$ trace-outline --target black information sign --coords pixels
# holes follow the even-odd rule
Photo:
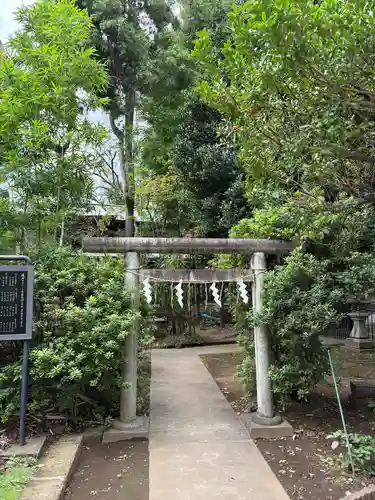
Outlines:
[[[22,262],[26,265],[6,265],[0,266],[0,341],[13,340],[23,340],[23,353],[21,383],[20,420],[20,427],[19,440],[21,445],[25,444],[26,427],[25,425],[27,409],[29,376],[28,374],[29,341],[32,337],[33,323],[33,308],[34,272],[32,262],[30,258],[26,256],[14,255],[0,255],[0,260],[5,261]]]
[[[30,266],[0,266],[0,340],[30,339],[32,335],[32,308],[33,300],[32,296],[33,290],[33,268]]]

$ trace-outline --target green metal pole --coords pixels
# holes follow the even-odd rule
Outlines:
[[[341,417],[344,432],[345,436],[349,459],[351,466],[353,474],[355,474],[355,469],[352,455],[351,450],[351,446],[349,440],[347,429],[340,396],[333,364],[331,353],[331,349],[328,349],[328,355],[330,364],[331,372],[334,384],[337,399]]]

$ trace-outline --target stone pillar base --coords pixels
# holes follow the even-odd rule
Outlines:
[[[276,439],[286,437],[292,437],[294,433],[293,428],[290,423],[284,420],[279,417],[278,422],[271,425],[269,425],[269,422],[261,424],[256,418],[254,413],[245,413],[240,416],[241,420],[245,426],[248,431],[251,438],[254,439]]]
[[[263,415],[258,412],[252,414],[252,421],[257,424],[268,427],[279,425],[281,424],[282,420],[281,416],[277,414],[272,417],[267,417]]]
[[[132,422],[128,423],[124,423],[117,420],[114,421],[111,428],[106,430],[103,435],[102,442],[106,444],[115,442],[131,440],[135,439],[136,440],[148,439],[149,431],[149,421],[148,417],[138,417]]]

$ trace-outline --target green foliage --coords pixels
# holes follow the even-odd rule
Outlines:
[[[116,119],[131,111],[135,103],[125,100],[136,90],[142,91],[144,86],[151,85],[149,77],[157,77],[148,70],[154,58],[166,65],[167,61],[162,62],[163,50],[157,51],[169,46],[169,37],[174,35],[168,26],[175,24],[176,20],[168,3],[163,1],[134,2],[117,0],[99,2],[95,0],[78,0],[74,2],[81,8],[86,10],[93,19],[94,28],[91,41],[97,48],[97,55],[99,59],[106,63],[111,76],[109,86],[106,90],[107,98],[106,107],[110,112],[111,116]],[[104,45],[103,40],[107,41]]]
[[[194,54],[204,75],[197,89],[201,97],[224,116],[221,131],[225,142],[237,145],[242,163],[247,173],[247,187],[249,199],[262,209],[272,206],[289,208],[290,198],[301,194],[315,206],[321,200],[323,214],[329,212],[331,203],[338,203],[342,212],[346,211],[345,196],[362,201],[365,211],[374,200],[374,166],[372,136],[374,109],[372,97],[374,93],[372,73],[374,54],[372,41],[374,30],[374,11],[367,1],[345,3],[338,0],[321,2],[292,0],[272,3],[256,0],[235,5],[227,20],[227,28],[230,35],[222,46],[218,57],[213,34],[206,30],[202,31],[195,45]]]
[[[0,244],[1,248],[5,250],[14,247],[15,240],[15,236],[14,229],[19,223],[17,215],[14,211],[11,203],[8,197],[0,195]]]
[[[258,0],[235,5],[228,17],[227,27],[231,34],[220,50],[222,57],[218,58],[210,32],[202,31],[195,47],[195,54],[206,76],[199,86],[200,95],[228,118],[224,130],[227,137],[239,145],[241,157],[248,172],[250,192],[263,186],[278,193],[296,191],[311,193],[312,186],[321,186],[332,195],[338,190],[357,196],[372,198],[373,175],[372,134],[374,109],[372,97],[374,90],[372,75],[374,56],[372,39],[374,34],[374,12],[371,5],[365,0],[350,3],[327,0],[322,2],[293,0],[271,3]]]
[[[267,273],[265,283],[264,306],[262,312],[257,315],[251,315],[252,324],[262,323],[268,325],[271,337],[272,362],[270,374],[277,402],[284,408],[291,397],[300,400],[307,399],[308,395],[329,371],[328,359],[326,349],[321,345],[320,337],[325,334],[329,326],[336,323],[342,317],[343,307],[347,310],[349,301],[373,300],[375,293],[374,279],[375,259],[374,254],[364,253],[352,253],[347,257],[326,259],[306,253],[299,247],[279,266]],[[248,336],[241,343],[246,354],[240,370],[241,377],[247,384],[247,378],[252,379],[252,364],[254,360],[254,346]],[[246,372],[248,366],[250,373]]]
[[[305,237],[326,247],[326,251],[336,260],[347,256],[354,251],[371,251],[374,247],[375,230],[374,219],[374,206],[352,197],[346,197],[340,200],[327,204],[322,193],[315,198],[310,198],[299,193],[295,193],[279,205],[268,203],[262,208],[254,209],[252,217],[243,219],[231,229],[230,237],[243,238],[274,238],[300,241]]]
[[[138,189],[142,196],[140,207],[151,217],[154,233],[161,231],[174,234],[194,234],[198,236],[226,236],[231,226],[247,213],[241,173],[237,166],[235,152],[232,148],[222,145],[215,129],[220,120],[220,115],[196,99],[189,99],[182,116],[182,121],[176,129],[170,143],[164,142],[164,151],[168,151],[168,162],[164,167],[164,171],[152,160]],[[149,141],[153,141],[153,127],[149,132],[150,136],[146,137],[144,144],[148,147]]]
[[[30,411],[39,413],[52,407],[74,419],[82,417],[88,406],[81,403],[93,399],[91,410],[110,414],[116,411],[120,378],[120,364],[123,342],[134,322],[139,319],[130,309],[129,295],[124,291],[123,278],[123,263],[121,259],[103,259],[93,260],[79,253],[74,253],[68,248],[40,250],[36,256],[36,314],[34,343],[30,355]],[[7,353],[8,346],[2,346],[2,364],[0,375],[2,386],[0,393],[0,413],[3,421],[12,416],[18,409],[18,382],[20,378],[20,360],[16,352]]]
[[[236,162],[236,153],[234,149],[221,143],[216,130],[221,119],[220,114],[204,105],[201,101],[193,101],[183,123],[180,128],[176,137],[172,157],[172,171],[176,173],[181,183],[191,194],[188,206],[190,223],[196,234],[202,236],[226,236],[231,226],[247,213],[243,186],[241,182],[241,173]]]
[[[235,323],[235,327],[238,343],[245,354],[241,359],[237,367],[237,373],[245,388],[247,394],[253,393],[256,387],[255,358],[255,353],[254,338],[252,332],[252,325],[249,316],[248,306],[239,301],[237,294],[229,294],[230,311]]]
[[[251,395],[255,391],[256,387],[256,374],[254,341],[244,337],[239,339],[239,344],[240,346],[246,354],[238,365],[237,370],[237,374],[239,378],[242,382],[244,386],[246,391],[246,395]]]
[[[30,479],[35,471],[36,461],[28,458],[24,459],[15,456],[7,461],[2,471],[0,471],[0,491],[2,500],[18,500],[20,494],[24,486]]]
[[[97,58],[107,66],[110,78],[108,87],[105,92],[107,99],[104,108],[109,114],[111,128],[117,142],[118,156],[117,164],[121,174],[121,186],[116,185],[114,195],[119,202],[125,206],[127,215],[125,230],[127,236],[133,236],[135,231],[134,221],[136,188],[136,173],[134,168],[136,157],[136,144],[135,113],[141,95],[155,89],[154,80],[163,68],[169,64],[168,48],[173,37],[172,28],[176,21],[169,3],[163,0],[137,2],[118,0],[77,0],[76,4],[81,8],[85,8],[93,20],[94,28],[90,42],[97,48]],[[174,75],[181,72],[177,71],[179,65],[174,65],[174,71],[168,74],[168,82],[174,85]],[[176,81],[180,78],[177,74]]]
[[[150,195],[147,199],[148,211],[147,216],[152,219],[154,233],[179,235],[192,234],[199,236],[227,236],[230,227],[248,213],[244,196],[243,173],[236,160],[236,150],[231,146],[222,144],[216,130],[221,121],[220,113],[203,103],[193,92],[194,82],[197,77],[197,67],[190,54],[195,33],[207,25],[214,31],[215,44],[221,44],[225,37],[225,17],[230,8],[230,2],[219,0],[210,3],[205,0],[190,0],[181,5],[181,24],[168,38],[170,45],[159,52],[161,60],[156,57],[150,67],[150,85],[141,102],[143,114],[149,125],[142,143],[142,164],[145,183],[161,184],[165,178],[173,177],[173,187],[165,200]]]
[[[311,202],[300,197],[296,196],[290,199],[284,204],[277,206],[270,205],[254,210],[251,218],[244,218],[236,225],[231,229],[230,237],[249,238],[257,237],[262,238],[271,238],[291,240],[306,236],[311,238],[315,241],[322,241],[327,231],[327,226],[334,220],[334,215],[330,213],[321,214],[324,209],[324,201],[319,200]]]
[[[364,474],[373,476],[375,473],[375,440],[372,436],[348,433],[348,436],[351,454],[353,460],[355,471]],[[346,471],[352,472],[351,462],[347,448],[347,443],[345,433],[341,430],[339,430],[326,437],[328,439],[332,439],[335,444],[345,449],[342,453],[341,451],[334,461],[339,463],[342,468]]]
[[[353,252],[346,258],[342,260],[341,264],[344,268],[339,271],[334,273],[335,285],[343,291],[344,296],[350,300],[354,300],[357,302],[369,300],[373,302],[375,294],[375,258],[374,254]]]
[[[86,46],[92,26],[88,15],[76,8],[71,0],[61,0],[54,2],[41,0],[28,7],[23,7],[17,11],[16,18],[20,25],[19,31],[8,41],[0,55],[0,181],[4,182],[12,194],[10,207],[15,213],[16,226],[11,228],[15,239],[23,245],[27,244],[27,231],[37,232],[37,239],[51,233],[56,235],[56,228],[67,215],[87,205],[92,195],[92,157],[90,147],[99,144],[105,135],[102,128],[88,122],[83,113],[100,105],[105,101],[94,96],[96,92],[106,87],[107,77],[104,67],[93,58],[94,50]]]
[[[209,29],[215,46],[218,47],[223,43],[228,35],[228,31],[226,23],[226,18],[232,7],[232,0],[185,0],[181,7],[181,14],[183,31],[187,40],[190,42],[189,49],[193,48],[193,44],[198,32],[205,28]]]
[[[368,1],[346,2],[339,0],[285,0],[280,2],[254,1],[235,3],[225,25],[226,40],[218,47],[215,30],[201,29],[192,54],[200,67],[201,77],[196,89],[201,99],[221,114],[218,132],[226,145],[236,148],[240,162],[247,175],[246,194],[254,209],[251,217],[244,218],[232,228],[231,237],[276,238],[300,241],[306,235],[313,243],[307,244],[305,238],[302,248],[315,256],[296,250],[285,262],[267,275],[264,310],[261,317],[251,319],[256,322],[261,319],[270,326],[274,360],[270,371],[274,392],[283,406],[290,395],[303,400],[327,371],[327,357],[319,341],[330,322],[337,320],[340,311],[348,309],[347,299],[358,301],[374,297],[373,275],[374,263],[374,157],[373,153],[374,95],[373,65],[374,10]]]
[[[281,405],[285,406],[290,396],[300,399],[306,399],[309,393],[328,371],[328,359],[326,351],[322,346],[319,337],[326,329],[331,322],[337,319],[335,304],[341,298],[337,290],[332,285],[328,261],[317,260],[314,256],[303,254],[300,250],[296,250],[286,260],[285,264],[268,273],[266,277],[265,286],[264,306],[262,312],[258,315],[253,315],[252,319],[255,324],[261,321],[269,326],[271,336],[272,364],[270,371],[274,394]]]

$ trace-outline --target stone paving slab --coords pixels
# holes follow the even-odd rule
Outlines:
[[[4,450],[0,450],[0,458],[7,458],[15,456],[22,457],[32,457],[39,458],[43,451],[46,444],[47,437],[48,436],[44,435],[32,437],[27,439],[25,444],[21,446],[20,444],[16,443],[13,444],[8,448]]]
[[[218,499],[227,500],[287,500],[288,497],[262,457],[258,456],[259,452],[252,440],[236,441],[201,443],[202,442],[158,445],[151,441],[150,452],[150,500],[214,500]]]
[[[45,454],[40,461],[41,467],[37,473],[26,486],[20,497],[20,500],[63,500],[66,487],[74,471],[82,449],[83,439],[83,435],[73,435],[69,436],[64,436],[50,446]]]
[[[159,444],[172,443],[196,443],[194,442],[206,443],[214,441],[231,441],[244,440],[248,439],[248,433],[244,426],[241,430],[233,428],[229,422],[218,422],[213,420],[209,421],[202,419],[197,419],[191,420],[186,419],[178,421],[183,428],[178,427],[178,422],[173,422],[172,426],[161,429],[154,429],[152,433],[152,441]]]
[[[287,494],[250,437],[244,426],[231,407],[200,359],[199,355],[212,353],[233,352],[237,346],[211,346],[191,349],[170,350],[154,350],[152,354],[150,433],[150,500],[265,500],[290,500]]]

